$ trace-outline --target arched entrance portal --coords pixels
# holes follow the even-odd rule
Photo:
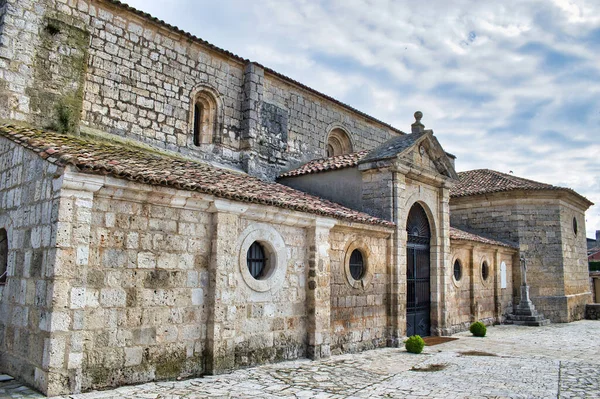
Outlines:
[[[406,300],[407,312],[407,329],[406,335],[411,336],[417,334],[421,336],[430,336],[430,238],[431,236],[429,222],[426,214],[422,206],[418,204],[414,204],[410,210],[407,221],[407,271],[406,275],[407,279],[407,296]]]

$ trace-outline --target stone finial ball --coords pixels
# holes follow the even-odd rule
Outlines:
[[[415,119],[418,121],[420,121],[422,118],[423,117],[423,113],[420,111],[416,111],[414,114]]]

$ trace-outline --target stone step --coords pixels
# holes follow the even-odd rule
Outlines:
[[[535,312],[535,315],[512,314],[508,315],[505,321],[506,324],[523,325],[528,326],[542,326],[550,324],[550,320],[545,318],[544,316]]]
[[[517,325],[530,326],[543,326],[551,324],[549,319],[541,319],[543,320],[535,321],[524,321],[512,320],[510,321],[508,320],[504,323],[509,324]]]

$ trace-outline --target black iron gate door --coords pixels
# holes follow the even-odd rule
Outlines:
[[[430,336],[430,259],[429,246],[409,243],[407,250],[407,336],[411,336],[417,334],[421,336]]]
[[[407,225],[407,270],[406,274],[407,282],[407,296],[406,300],[407,312],[407,336],[411,336],[417,334],[421,336],[430,336],[430,330],[430,239],[431,235],[427,216],[422,206],[417,203],[411,209],[408,216]]]

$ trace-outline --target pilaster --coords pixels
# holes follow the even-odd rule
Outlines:
[[[308,341],[307,356],[312,359],[326,358],[330,356],[331,329],[330,318],[331,310],[330,263],[329,251],[330,247],[330,229],[334,226],[335,222],[329,219],[316,219],[314,226],[308,228],[309,260],[307,287],[308,327]]]
[[[390,285],[390,319],[391,323],[390,340],[387,346],[396,347],[402,342],[402,338],[405,334],[406,326],[406,248],[407,234],[403,223],[399,223],[399,216],[401,213],[401,207],[406,201],[406,179],[404,175],[393,171],[393,220],[396,225],[392,239],[392,248],[391,255],[392,261],[389,266],[392,281]]]
[[[244,170],[253,176],[259,162],[257,150],[260,125],[261,105],[262,107],[264,84],[264,69],[255,63],[250,63],[246,65],[244,72],[243,89],[241,135],[241,148],[244,152],[243,159]]]
[[[448,308],[450,305],[446,299],[447,292],[450,288],[451,278],[449,274],[451,265],[450,234],[449,225],[450,227],[450,213],[449,209],[450,191],[446,186],[439,188],[439,208],[438,223],[439,229],[437,250],[439,261],[437,269],[438,287],[437,299],[440,301],[436,304],[432,303],[436,310],[437,314],[437,325],[434,329],[438,335],[444,335],[449,333],[449,316],[450,312]]]
[[[42,365],[43,372],[47,372],[47,395],[51,396],[71,392],[80,392],[82,382],[83,348],[76,330],[82,330],[84,326],[84,313],[89,257],[90,236],[94,195],[104,184],[101,177],[66,172],[58,195],[59,199],[55,243],[56,249],[54,267],[45,271],[52,282],[48,290],[51,295],[51,311],[41,323],[41,328],[49,332],[49,338],[45,338]],[[70,386],[64,386],[67,380]]]
[[[236,334],[235,323],[236,310],[233,293],[236,287],[235,270],[238,258],[236,251],[236,244],[239,232],[240,214],[247,210],[244,206],[226,201],[216,200],[209,210],[213,212],[214,233],[213,234],[211,256],[209,264],[209,310],[207,336],[206,372],[210,374],[220,374],[233,370],[235,366],[235,338]]]

